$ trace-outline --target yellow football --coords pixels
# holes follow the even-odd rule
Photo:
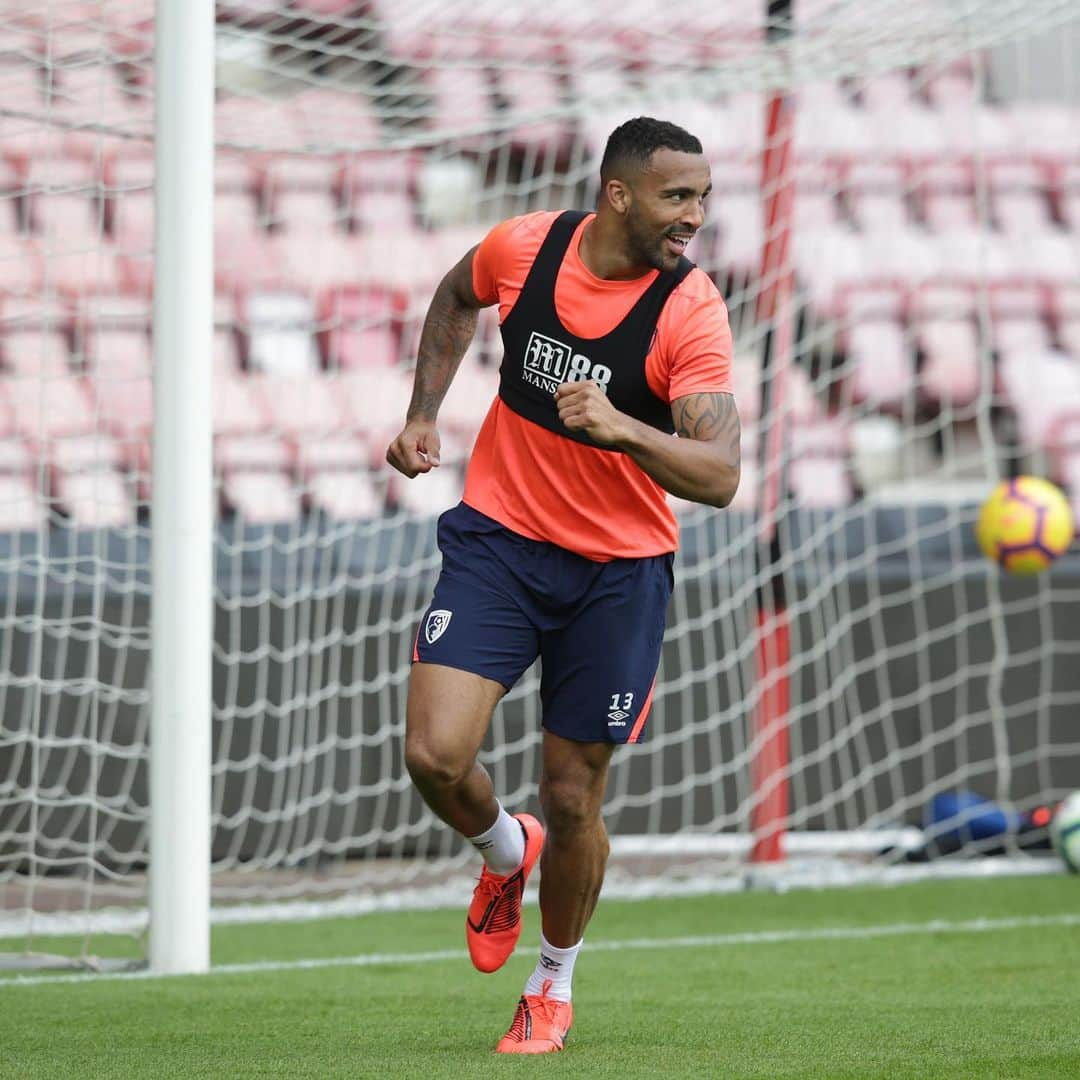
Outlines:
[[[982,506],[976,526],[977,541],[985,555],[1013,574],[1032,575],[1045,570],[1068,549],[1074,535],[1073,515],[1064,493],[1050,481],[1033,476],[1022,476],[998,483]]]

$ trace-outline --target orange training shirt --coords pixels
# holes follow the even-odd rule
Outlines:
[[[496,397],[481,426],[466,474],[464,502],[518,534],[557,545],[596,561],[664,554],[678,548],[678,527],[663,490],[626,454],[597,449],[563,437],[521,417]],[[646,364],[646,379],[654,394],[666,402],[694,393],[731,393],[732,341],[725,304],[705,272],[695,268],[672,293],[661,313]],[[631,281],[610,281],[596,277],[579,258],[579,243],[592,214],[576,230],[560,268],[554,300],[559,319],[570,333],[583,338],[602,338],[619,324],[657,276],[657,270]],[[493,228],[478,247],[473,264],[473,290],[482,304],[498,303],[500,324],[514,307],[539,248],[558,212],[541,212],[510,219]]]

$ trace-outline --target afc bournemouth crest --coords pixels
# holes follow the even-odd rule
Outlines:
[[[425,638],[428,644],[432,644],[446,631],[452,616],[452,611],[441,609],[430,611],[424,627]]]

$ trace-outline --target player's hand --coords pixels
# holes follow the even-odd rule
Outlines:
[[[560,420],[570,430],[583,431],[596,442],[605,445],[615,445],[626,436],[627,416],[616,409],[596,382],[591,380],[562,383],[557,389],[555,395]]]
[[[440,464],[440,440],[435,423],[415,420],[408,423],[402,431],[390,444],[387,450],[386,459],[388,463],[408,478],[413,478],[419,474],[428,472]]]

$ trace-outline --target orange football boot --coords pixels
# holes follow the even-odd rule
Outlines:
[[[491,973],[501,967],[512,953],[521,934],[521,903],[527,880],[541,853],[545,837],[543,828],[536,818],[528,814],[513,815],[525,833],[525,850],[522,862],[517,869],[506,875],[495,875],[485,865],[476,886],[466,919],[466,935],[470,956],[475,967],[482,972]]]
[[[571,1003],[557,1000],[546,996],[552,984],[550,979],[543,983],[541,995],[523,995],[520,999],[510,1029],[497,1045],[496,1053],[543,1053],[561,1051],[572,1024],[573,1012]]]

